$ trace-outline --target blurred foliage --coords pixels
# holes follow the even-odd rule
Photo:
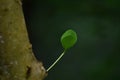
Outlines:
[[[77,45],[67,52],[69,54],[66,54],[60,62],[50,71],[48,77],[44,80],[98,80],[120,80],[120,27],[120,0],[30,0],[26,0],[23,5],[27,26],[31,43],[33,44],[33,50],[36,56],[39,60],[43,61],[45,67],[48,68],[55,60],[60,54],[63,50],[61,45],[60,42],[60,37],[62,33],[66,30],[70,28],[74,29],[77,32],[78,36],[78,40]]]

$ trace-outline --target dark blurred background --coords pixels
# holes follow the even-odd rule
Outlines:
[[[78,41],[76,45],[68,51],[59,63],[51,70],[50,71],[46,79],[44,80],[120,80],[120,0],[25,0],[23,3],[23,7],[28,31],[30,40],[33,46],[33,50],[38,60],[42,61],[43,62],[46,69],[54,62],[61,53],[63,50],[60,42],[60,38],[63,32],[68,29],[72,29],[76,31],[78,35]]]

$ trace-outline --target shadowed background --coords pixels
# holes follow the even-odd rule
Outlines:
[[[63,51],[62,47],[60,43],[60,38],[62,34],[65,30],[70,29],[70,28],[76,31],[78,35],[78,41],[76,45],[68,51],[59,63],[51,70],[50,70],[49,74],[45,80],[120,80],[120,1],[118,0],[98,0],[100,1],[94,0],[28,0],[30,1],[25,0],[23,6],[24,12],[26,20],[29,36],[31,42],[33,46],[33,50],[38,60],[42,61],[43,62],[46,69],[53,63],[62,52]]]

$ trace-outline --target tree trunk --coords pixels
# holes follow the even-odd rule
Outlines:
[[[27,34],[26,27],[23,14],[22,9],[21,1],[19,0],[0,0],[0,80],[43,80],[46,74],[46,71],[43,66],[41,62],[38,62],[34,56],[33,52],[32,51],[31,44],[29,42],[28,36]]]

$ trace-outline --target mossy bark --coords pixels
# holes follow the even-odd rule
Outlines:
[[[29,42],[28,36],[27,34],[26,27],[23,14],[22,9],[21,1],[19,0],[0,0],[0,80],[43,80],[43,79],[46,74],[45,72],[46,72],[41,62],[38,62],[34,56],[32,51],[31,44]]]

